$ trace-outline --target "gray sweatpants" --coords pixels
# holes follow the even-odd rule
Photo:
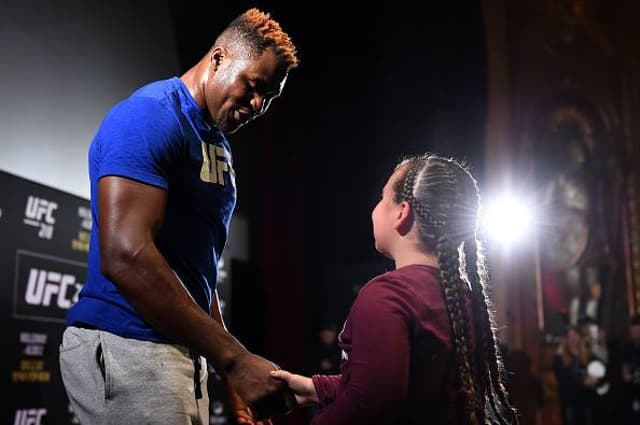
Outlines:
[[[104,331],[72,327],[68,327],[64,332],[60,352],[60,369],[64,385],[75,413],[82,425],[168,425],[209,425],[209,400],[207,390],[207,364],[203,357],[196,358],[200,365],[199,381],[202,396],[196,399],[195,371],[194,362],[187,347],[128,339]]]

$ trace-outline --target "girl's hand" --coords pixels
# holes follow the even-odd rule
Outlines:
[[[297,404],[302,406],[320,402],[319,401],[315,388],[311,378],[300,375],[294,374],[284,370],[275,370],[270,372],[272,377],[284,381],[295,394]]]

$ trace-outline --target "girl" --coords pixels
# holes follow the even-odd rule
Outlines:
[[[340,335],[339,344],[343,351],[341,374],[306,377],[280,370],[272,372],[272,376],[285,381],[295,393],[299,405],[320,404],[320,410],[313,420],[313,425],[400,424],[483,424],[491,418],[501,424],[517,422],[514,409],[510,406],[504,386],[491,312],[485,290],[486,274],[477,239],[479,204],[478,187],[472,175],[456,161],[432,155],[408,158],[398,164],[384,187],[381,199],[371,214],[376,250],[395,261],[395,269],[371,280],[359,292]]]

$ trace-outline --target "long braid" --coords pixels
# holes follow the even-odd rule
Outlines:
[[[446,223],[441,229],[443,235],[451,235],[448,239],[455,242],[449,248],[449,253],[455,264],[455,275],[453,275],[463,317],[462,328],[465,343],[462,348],[466,359],[469,365],[469,395],[471,412],[477,423],[484,420],[484,397],[481,397],[480,386],[481,382],[477,382],[478,370],[476,355],[478,346],[474,342],[471,327],[473,317],[469,315],[466,303],[470,296],[471,289],[461,274],[462,263],[466,263],[466,257],[461,258],[459,248],[461,244],[461,237],[465,235],[467,227],[464,222],[466,221],[469,199],[462,190],[452,190],[448,197],[442,196],[441,201],[446,208],[441,212],[447,216]],[[459,169],[448,167],[443,170],[442,179],[449,188],[459,188],[463,182],[456,174]],[[472,350],[472,346],[476,346],[476,351]]]
[[[467,272],[472,288],[472,303],[478,329],[477,333],[478,341],[478,364],[482,364],[482,375],[484,382],[486,395],[496,418],[501,425],[507,425],[509,422],[499,408],[496,402],[496,396],[503,408],[508,410],[511,416],[510,420],[517,425],[518,421],[516,410],[510,405],[504,383],[503,372],[499,367],[502,363],[497,346],[498,341],[495,334],[495,325],[488,295],[485,290],[487,281],[484,255],[478,256],[479,249],[477,240],[474,236],[464,242],[464,251],[467,262]]]
[[[465,403],[463,407],[470,424],[475,425],[480,423],[478,414],[479,408],[478,394],[474,377],[474,358],[469,347],[471,343],[470,322],[466,309],[467,289],[460,275],[460,261],[457,247],[448,238],[448,232],[442,230],[447,226],[446,217],[437,217],[416,199],[414,195],[416,180],[420,167],[426,164],[427,157],[423,157],[401,163],[400,167],[409,163],[400,188],[400,199],[407,201],[411,206],[416,216],[416,221],[420,228],[423,241],[429,250],[435,249],[439,260],[443,284],[443,290],[452,330],[452,336],[459,373],[459,379],[465,394]],[[449,174],[441,181],[451,183],[455,178]],[[432,244],[433,239],[437,239],[436,247]]]
[[[485,410],[487,402],[500,425],[517,424],[516,410],[510,405],[503,381],[502,370],[490,301],[485,289],[488,282],[484,258],[476,238],[479,208],[479,192],[475,179],[463,166],[453,160],[431,155],[425,155],[404,160],[395,169],[405,169],[403,177],[394,186],[395,202],[407,201],[414,214],[419,233],[420,241],[426,251],[436,255],[439,263],[447,312],[449,319],[459,381],[465,396],[462,401],[465,414],[464,423],[476,425],[487,421]],[[466,307],[471,298],[471,316]],[[511,413],[511,418],[505,417],[505,410]]]
[[[479,424],[479,419],[477,413],[477,397],[470,359],[471,355],[469,348],[470,341],[465,330],[468,325],[464,305],[464,298],[461,300],[459,287],[464,284],[460,276],[460,267],[458,249],[452,245],[447,236],[443,234],[439,238],[436,251],[440,267],[447,309],[452,329],[452,333],[457,361],[459,368],[459,375],[466,397],[464,409],[471,425]]]
[[[478,271],[477,243],[474,237],[464,242],[464,249],[466,264],[466,272],[472,288],[472,307],[476,325],[476,363],[478,367],[479,376],[484,392],[495,415],[501,425],[506,425],[497,406],[496,400],[492,386],[491,371],[486,358],[490,357],[488,345],[491,338],[488,334],[491,332],[485,294]]]

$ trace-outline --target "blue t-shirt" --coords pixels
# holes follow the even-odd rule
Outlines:
[[[235,180],[229,144],[221,130],[207,122],[207,115],[196,102],[180,79],[175,77],[146,85],[112,108],[101,124],[89,150],[89,169],[91,188],[91,207],[94,223],[91,236],[87,280],[77,302],[68,312],[67,323],[93,326],[125,337],[152,341],[169,342],[165,337],[152,329],[118,291],[116,286],[101,273],[100,260],[98,206],[98,180],[105,176],[120,176],[167,190],[167,204],[163,224],[155,240],[156,245],[195,300],[205,312],[210,313],[212,294],[216,287],[218,275],[218,263],[227,239],[229,225],[236,200]]]

